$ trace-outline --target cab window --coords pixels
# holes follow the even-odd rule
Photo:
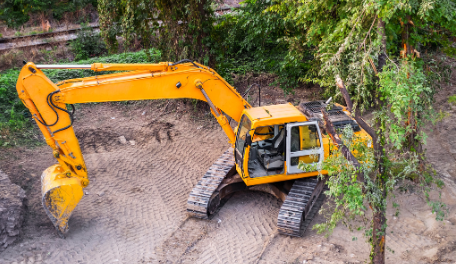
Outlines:
[[[321,146],[319,136],[317,129],[315,125],[309,125],[307,126],[298,126],[292,127],[291,134],[290,151],[293,152],[318,148]]]
[[[244,145],[246,138],[246,136],[249,131],[251,127],[251,121],[246,117],[248,116],[243,115],[241,121],[237,138],[237,148],[242,154],[243,148],[244,150]]]
[[[267,126],[263,127],[259,127],[255,129],[254,135],[252,141],[253,142],[263,141],[269,139],[271,139],[274,135],[274,127],[272,126]]]

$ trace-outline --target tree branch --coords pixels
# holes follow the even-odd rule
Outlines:
[[[361,127],[364,130],[370,135],[373,141],[374,146],[374,150],[379,150],[380,148],[377,135],[375,131],[361,118],[361,114],[358,106],[355,111],[355,113],[354,117],[357,122]],[[353,111],[353,104],[351,100],[350,96],[345,86],[343,81],[338,74],[337,76],[336,74],[336,83],[345,100],[347,106],[347,110],[352,113]]]
[[[335,78],[336,80],[336,84],[341,92],[345,100],[347,106],[347,110],[350,112],[352,112],[353,108],[353,104],[346,88],[343,81],[342,80],[338,74],[337,74]]]
[[[354,117],[356,121],[361,127],[365,131],[369,134],[372,139],[373,143],[375,158],[379,165],[379,170],[381,174],[384,172],[383,159],[384,150],[382,145],[377,134],[374,129],[370,126],[361,118],[361,114],[358,106],[355,111]],[[353,109],[353,104],[346,88],[342,80],[339,75],[336,75],[336,83],[342,94],[343,95],[347,105],[347,108],[351,113]]]
[[[320,111],[322,112],[325,123],[325,128],[332,140],[339,149],[343,155],[347,160],[353,164],[357,171],[358,180],[364,183],[364,174],[361,170],[361,165],[356,158],[350,151],[343,143],[330,120],[328,114],[324,108]],[[363,193],[364,191],[364,185],[363,187]]]
[[[381,36],[381,47],[380,52],[378,55],[378,71],[381,72],[382,72],[383,68],[386,63],[386,57],[387,59],[386,50],[386,41],[385,26],[385,22],[380,18],[379,17],[377,28],[377,34]]]

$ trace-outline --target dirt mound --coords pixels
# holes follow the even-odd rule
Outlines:
[[[0,252],[4,250],[9,245],[13,243],[18,237],[21,232],[21,230],[24,218],[24,206],[25,192],[22,188],[17,185],[12,183],[7,175],[0,170]]]

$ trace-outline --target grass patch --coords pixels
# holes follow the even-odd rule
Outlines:
[[[449,96],[448,101],[448,103],[452,104],[456,104],[456,95],[451,95],[453,96]]]

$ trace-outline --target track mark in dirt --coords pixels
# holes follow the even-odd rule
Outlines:
[[[138,187],[135,187],[130,190],[132,194],[133,193],[142,193],[143,191],[144,190]]]
[[[256,263],[257,264],[261,261],[266,250],[266,249],[270,249],[269,248],[277,236],[279,235],[278,230],[275,230],[270,236],[264,243],[263,248],[258,256],[258,259]]]
[[[86,129],[82,131],[76,131],[75,134],[79,141],[82,152],[86,154],[92,153],[96,153],[109,152],[113,150],[121,144],[118,140],[119,134],[115,132],[112,132],[112,128],[108,127],[103,130],[97,129]]]
[[[143,127],[147,129],[153,130],[152,134],[159,143],[161,143],[162,139],[163,139],[167,138],[168,140],[173,141],[173,137],[177,135],[173,130],[174,126],[175,125],[168,122],[159,122],[153,121],[148,124],[144,126]],[[160,132],[165,132],[167,137],[163,137]]]
[[[155,251],[159,257],[160,262],[169,263],[183,263],[183,257],[194,250],[197,244],[207,236],[209,232],[213,229],[212,225],[210,221],[206,221],[198,220],[191,218],[187,217],[175,231],[164,241],[162,245],[158,246]]]
[[[172,142],[175,136],[179,135],[179,132],[174,128],[174,124],[167,122],[153,120],[147,124],[136,129],[132,129],[128,127],[104,127],[103,129],[97,128],[87,128],[80,130],[76,129],[75,133],[80,143],[81,151],[85,154],[111,152],[116,150],[123,145],[119,140],[119,137],[124,136],[128,142],[132,140],[138,145],[143,145],[155,139],[157,142],[162,143],[162,141],[167,140]],[[130,144],[126,144],[127,147]]]

